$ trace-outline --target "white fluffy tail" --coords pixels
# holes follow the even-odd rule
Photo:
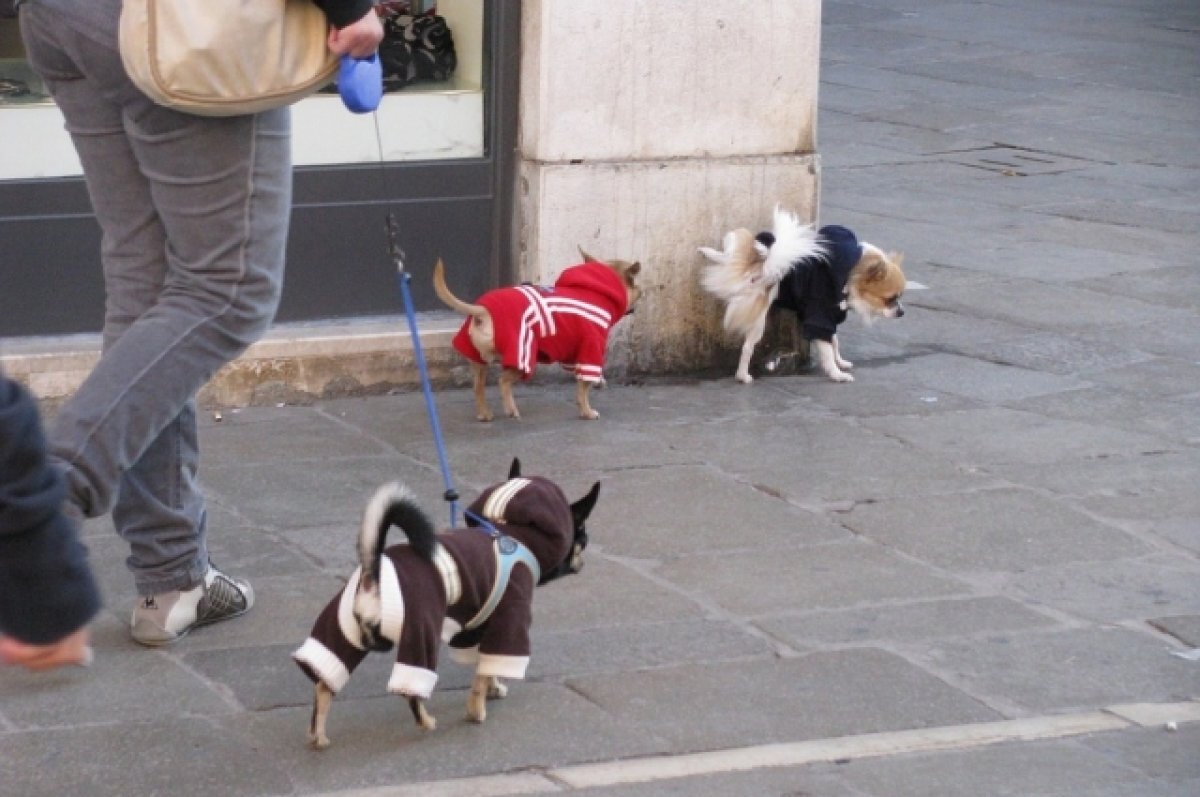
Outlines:
[[[436,529],[421,509],[412,491],[404,485],[394,482],[380,487],[369,501],[364,512],[357,544],[357,551],[361,569],[358,586],[353,601],[353,612],[365,645],[369,649],[384,650],[390,643],[381,634],[383,608],[380,584],[382,558],[386,543],[387,530],[394,525],[401,529],[412,547],[422,558],[432,561],[437,542]]]
[[[764,280],[770,284],[776,284],[784,278],[798,260],[813,257],[827,257],[827,252],[820,242],[815,226],[802,224],[795,214],[776,206],[774,213],[773,232],[775,240],[770,248],[763,265]]]
[[[800,259],[828,256],[813,225],[802,225],[796,215],[776,206],[772,232],[757,236],[742,227],[724,236],[722,252],[705,246],[698,250],[710,261],[701,275],[701,282],[706,291],[726,303],[723,325],[726,330],[744,337],[759,327],[777,293],[779,284]],[[772,237],[773,241],[769,247],[764,242]]]

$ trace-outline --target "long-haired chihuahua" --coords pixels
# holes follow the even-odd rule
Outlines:
[[[725,303],[724,328],[744,340],[735,379],[746,384],[753,381],[748,369],[755,348],[763,336],[768,315],[773,308],[793,312],[798,323],[792,328],[795,351],[806,352],[808,342],[815,342],[820,367],[831,380],[849,383],[852,364],[840,356],[836,331],[851,310],[868,323],[878,318],[899,318],[905,314],[900,299],[906,284],[900,253],[887,253],[868,243],[859,241],[850,229],[834,225],[819,228],[801,224],[795,214],[776,207],[772,230],[755,234],[744,228],[733,230],[724,237],[722,251],[703,246],[698,250],[709,260],[701,276],[704,289]]]

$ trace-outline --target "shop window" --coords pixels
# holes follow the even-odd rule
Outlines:
[[[484,3],[480,0],[414,0],[381,3],[382,11],[397,18],[388,26],[394,34],[402,24],[425,15],[444,25],[453,42],[453,70],[440,69],[412,81],[393,73],[389,75],[389,88],[376,114],[356,115],[346,110],[335,93],[319,93],[296,104],[293,110],[293,153],[296,166],[473,158],[485,155],[484,53]],[[0,18],[0,141],[20,142],[20,146],[0,147],[0,180],[79,176],[82,171],[59,112],[25,61],[16,18]],[[444,52],[428,52],[429,37],[414,44],[420,58],[446,61]],[[440,35],[433,37],[434,50],[446,40]]]

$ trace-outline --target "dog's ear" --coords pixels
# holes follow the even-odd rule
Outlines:
[[[588,493],[582,498],[571,504],[572,515],[576,528],[587,519],[594,508],[598,498],[600,490],[600,482],[596,482]]]
[[[627,273],[630,277],[635,277],[640,274],[641,270],[641,265],[640,261],[634,261],[630,266]]]
[[[887,278],[888,270],[887,263],[880,259],[874,261],[869,265],[865,275],[868,282],[876,282],[881,281]]]
[[[586,252],[582,247],[583,246],[578,246],[579,253],[583,259],[584,263],[597,263],[601,262]]]
[[[898,268],[902,267],[904,258],[904,254],[900,252],[888,252],[888,259]]]
[[[521,477],[521,467],[519,458],[514,457],[510,466],[508,475],[508,479],[513,479]]]

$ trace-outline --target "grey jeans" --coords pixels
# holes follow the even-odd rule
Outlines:
[[[140,595],[194,587],[208,568],[205,502],[197,483],[198,453],[195,395],[213,375],[265,332],[279,303],[291,199],[290,113],[286,108],[249,116],[207,119],[156,106],[133,86],[124,71],[113,36],[97,34],[85,18],[72,19],[71,6],[96,11],[92,3],[69,4],[65,9],[34,2],[20,6],[20,25],[29,60],[44,80],[62,112],[82,164],[91,201],[102,232],[101,261],[106,292],[103,353],[94,370],[60,412],[50,431],[52,457],[67,477],[70,503],[90,518],[111,512],[118,531],[131,547],[127,562]]]

